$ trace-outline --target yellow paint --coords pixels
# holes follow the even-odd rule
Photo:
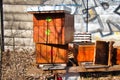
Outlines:
[[[115,35],[120,35],[120,32],[114,32]]]

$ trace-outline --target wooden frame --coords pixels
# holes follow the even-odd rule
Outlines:
[[[115,42],[111,41],[106,42],[108,41],[96,41],[95,45],[94,58],[93,64],[97,64],[106,65],[110,65],[108,66],[112,65],[112,56],[114,55],[113,52],[113,43]]]

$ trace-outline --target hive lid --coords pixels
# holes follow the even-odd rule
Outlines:
[[[39,6],[31,7],[27,8],[27,12],[35,13],[40,12],[38,13],[43,12],[53,12],[56,11],[54,12],[59,11],[69,12],[70,14],[71,10],[71,9],[67,7],[63,6],[51,6],[45,5],[47,6]]]

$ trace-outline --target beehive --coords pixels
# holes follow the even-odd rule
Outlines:
[[[95,51],[94,62],[94,64],[99,64],[108,65],[109,53],[109,42],[103,41],[96,41],[95,49],[96,47]]]
[[[67,57],[68,59],[67,55],[67,51],[68,47],[67,45],[57,45],[43,44],[36,44],[36,62],[39,64],[50,64],[65,63],[66,64],[68,60]]]
[[[120,48],[117,48],[117,53],[116,60],[116,64],[120,64]]]
[[[48,11],[36,13],[33,13],[33,26],[34,26],[33,30],[34,28],[33,33],[34,31],[33,35],[35,36],[33,36],[35,44],[36,43],[40,43],[55,44],[65,44],[73,41],[74,29],[74,16],[72,15],[67,11],[61,10],[58,10],[54,11]]]
[[[95,48],[94,44],[90,44],[92,45],[78,45],[78,49],[77,60],[79,62],[92,62],[94,57],[94,46]]]

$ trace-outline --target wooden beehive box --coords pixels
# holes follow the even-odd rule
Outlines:
[[[67,56],[68,45],[54,45],[50,44],[52,45],[48,44],[36,44],[36,62],[39,64],[60,64],[58,63],[62,64],[60,63],[66,64],[68,60],[68,56],[67,58],[68,54]]]
[[[89,44],[91,45],[78,45],[78,49],[77,60],[79,62],[92,62],[93,61],[94,53],[94,44]]]
[[[114,60],[115,54],[113,46],[114,42],[115,41],[96,41],[95,50],[94,60],[94,64],[98,64],[107,65],[113,65],[114,64]]]
[[[116,59],[116,64],[120,64],[120,48],[117,48],[117,52]]]
[[[105,41],[96,41],[96,43],[95,47],[96,47],[95,52],[95,56],[94,60],[95,58],[94,64],[102,64],[107,65],[108,63],[108,57],[109,47],[109,43]]]
[[[69,13],[68,11],[61,10],[58,10],[54,11],[48,11],[36,13],[33,13],[33,26],[34,24],[33,33],[34,31],[33,35],[34,41],[36,43],[40,43],[55,44],[65,44],[73,41],[74,29],[74,16]]]

